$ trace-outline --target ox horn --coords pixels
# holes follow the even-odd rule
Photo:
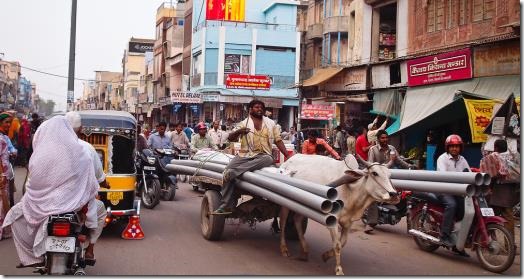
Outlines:
[[[355,154],[355,156],[358,162],[363,165],[367,167],[368,168],[372,165],[371,163],[363,159],[359,154]]]

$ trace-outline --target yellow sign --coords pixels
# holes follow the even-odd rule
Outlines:
[[[479,143],[487,141],[487,134],[483,133],[484,129],[489,125],[493,112],[493,108],[496,102],[495,100],[480,100],[464,99],[465,104],[468,115],[468,119],[471,132],[472,136],[472,143]]]
[[[110,204],[117,205],[121,199],[122,201],[123,199],[123,192],[108,192],[107,195],[107,199],[112,203]]]

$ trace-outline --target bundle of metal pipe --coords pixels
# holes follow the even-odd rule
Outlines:
[[[442,193],[456,195],[461,195],[472,196],[475,194],[476,188],[475,186],[470,184],[452,183],[447,183],[430,181],[410,180],[391,179],[391,182],[394,187],[399,188],[404,190],[408,190],[420,192],[429,192]]]
[[[479,185],[485,185],[489,184],[491,179],[489,175],[484,173],[462,172],[429,171],[423,170],[413,170],[391,169],[391,179],[406,180],[427,181],[440,182],[444,182],[466,184]]]
[[[282,206],[286,207],[318,222],[327,226],[335,226],[337,219],[335,215],[343,208],[343,203],[331,200],[326,197],[320,196],[297,187],[290,187],[286,183],[263,175],[250,172],[246,172],[236,181],[239,188],[243,189],[253,194],[259,195]],[[202,162],[191,160],[173,160],[172,164],[168,164],[167,169],[177,174],[196,175],[200,175],[222,180],[222,172],[226,165],[206,162],[203,165]],[[336,200],[337,192],[330,191],[324,194]]]

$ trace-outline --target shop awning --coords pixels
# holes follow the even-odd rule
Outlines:
[[[315,86],[324,82],[328,80],[343,70],[343,68],[323,68],[316,71],[311,78],[308,79],[303,81],[302,86],[305,87]]]
[[[513,94],[520,97],[520,78],[517,74],[510,76],[503,76],[476,78],[464,81],[459,81],[420,87],[408,88],[404,100],[400,117],[400,127],[398,131],[405,129],[427,118],[455,101],[458,94],[466,94],[469,92],[481,97],[493,99],[504,100],[508,95]]]

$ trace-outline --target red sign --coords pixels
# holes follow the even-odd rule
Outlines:
[[[330,105],[307,104],[306,104],[302,104],[301,115],[301,119],[318,120],[329,120],[333,119],[334,113],[334,106]]]
[[[410,60],[407,62],[408,72],[408,86],[416,86],[423,85],[446,82],[456,80],[468,79],[472,78],[471,53],[469,48],[451,52]]]
[[[269,90],[271,82],[270,77],[265,75],[258,75],[236,74],[227,74],[225,82],[226,88],[239,89],[262,90]]]

